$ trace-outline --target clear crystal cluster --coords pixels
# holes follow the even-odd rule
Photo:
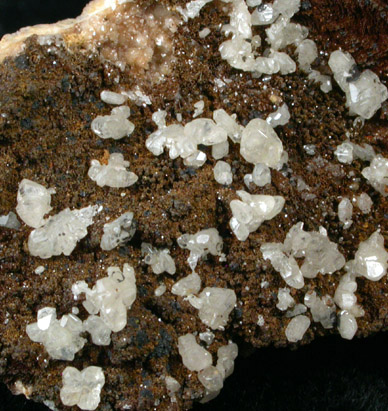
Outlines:
[[[62,374],[62,383],[63,385],[60,391],[60,397],[63,404],[67,406],[73,406],[77,405],[81,410],[96,410],[100,402],[100,394],[105,382],[104,374],[101,367],[90,366],[80,371],[73,367],[66,367]]]
[[[305,39],[296,47],[296,52],[298,56],[298,62],[301,69],[302,70],[308,73],[311,69],[311,65],[318,57],[318,50],[316,45],[314,41],[309,39]]]
[[[46,307],[39,310],[37,314],[37,322],[27,325],[26,330],[27,334],[32,341],[43,344],[48,354],[54,359],[72,361],[76,353],[81,350],[87,341],[79,335],[83,332],[83,322],[74,314],[64,315],[59,321],[56,317],[56,308]]]
[[[158,250],[148,243],[142,243],[141,247],[142,255],[145,256],[144,261],[146,264],[151,265],[152,270],[154,274],[158,275],[164,272],[166,272],[171,275],[174,275],[176,272],[176,268],[175,263],[173,259],[169,253],[169,250],[167,249]]]
[[[353,222],[352,221],[353,207],[352,203],[349,199],[345,197],[340,202],[338,206],[338,215],[339,221],[343,223],[343,229],[347,229],[351,226]]]
[[[364,161],[368,161],[371,162],[376,156],[375,152],[372,146],[368,144],[364,144],[363,146],[359,145],[353,143],[348,140],[338,146],[334,152],[335,156],[336,156],[338,161],[344,164],[350,164],[356,159],[360,159]]]
[[[110,115],[98,116],[92,121],[91,126],[92,131],[98,136],[103,139],[107,139],[111,138],[115,140],[119,140],[132,134],[135,128],[134,124],[127,119],[130,115],[130,110],[128,106],[124,106],[113,108]]]
[[[270,220],[280,213],[283,208],[285,202],[284,198],[280,196],[260,195],[252,195],[240,189],[237,193],[241,200],[231,200],[230,205],[233,216],[230,221],[230,226],[233,232],[240,241],[245,241],[248,237],[250,233],[256,231],[264,221]]]
[[[334,78],[340,87],[346,94],[346,105],[349,109],[349,115],[357,115],[365,119],[369,119],[381,108],[381,104],[388,98],[388,92],[387,87],[382,84],[376,74],[368,69],[359,74],[357,68],[355,61],[350,53],[336,50],[330,56],[328,64],[334,74]]]
[[[321,74],[319,71],[315,70],[311,70],[309,74],[308,75],[308,79],[320,84],[320,88],[322,92],[327,93],[331,91],[332,89],[332,80],[330,76]]]
[[[88,234],[87,227],[93,224],[93,218],[98,212],[98,206],[91,206],[78,210],[71,210],[67,208],[56,215],[48,218],[44,226],[36,229],[31,232],[28,241],[28,248],[31,255],[45,259],[63,254],[69,256],[76,246],[78,242]]]
[[[207,287],[197,296],[199,297],[189,296],[189,303],[199,310],[198,313],[199,317],[204,324],[214,330],[218,329],[223,330],[227,323],[231,312],[233,310],[236,303],[236,296],[235,291],[227,288]]]
[[[271,173],[269,167],[264,164],[260,163],[255,165],[252,174],[246,174],[244,177],[244,182],[247,187],[250,188],[250,184],[253,183],[256,185],[260,187],[264,187],[266,185],[271,183]]]
[[[297,315],[291,319],[286,328],[285,333],[286,337],[289,342],[297,342],[301,340],[306,332],[310,326],[311,322],[310,318],[304,315]]]
[[[134,221],[134,216],[132,212],[126,212],[119,217],[115,220],[110,223],[106,223],[103,228],[103,235],[101,239],[100,246],[102,250],[109,251],[131,240],[134,235],[136,231],[136,225]]]
[[[357,251],[353,260],[349,261],[346,266],[348,272],[356,276],[361,276],[372,281],[378,281],[387,274],[388,260],[388,253],[385,249],[384,244],[384,236],[377,230],[366,240],[360,243]]]
[[[198,262],[200,258],[205,258],[209,253],[214,256],[222,256],[223,241],[218,232],[216,228],[211,228],[202,230],[192,235],[188,234],[184,234],[178,238],[177,242],[180,247],[184,249],[188,249],[190,252],[190,254],[187,261],[188,261],[190,268],[194,271],[196,267]]]
[[[294,298],[290,295],[290,289],[286,287],[284,288],[279,288],[277,296],[278,298],[278,302],[276,305],[277,308],[282,311],[286,311],[289,308],[294,306],[295,302]]]
[[[248,124],[243,131],[241,139],[240,152],[242,156],[247,162],[255,164],[261,163],[273,168],[276,168],[281,160],[283,152],[283,146],[281,141],[274,130],[265,120],[259,119],[253,119]]]
[[[127,170],[129,166],[129,162],[124,160],[122,153],[112,153],[109,158],[107,165],[101,163],[97,160],[92,160],[91,165],[88,172],[88,176],[100,186],[100,187],[107,186],[114,188],[123,188],[128,187],[134,184],[138,181],[138,176],[132,172]]]
[[[16,214],[12,212],[9,212],[8,215],[0,215],[0,227],[8,228],[10,229],[14,229],[18,230],[19,229],[21,225],[17,218]]]
[[[310,291],[305,294],[304,301],[305,306],[309,308],[311,312],[314,322],[320,322],[325,329],[332,329],[336,318],[336,308],[333,300],[328,294],[322,297],[318,297],[315,291]]]
[[[217,161],[217,162],[213,170],[215,180],[220,184],[224,185],[228,185],[232,184],[233,178],[232,170],[230,165],[224,161]]]
[[[178,338],[178,350],[183,362],[184,366],[191,371],[196,371],[198,372],[212,365],[212,357],[210,353],[204,348],[196,342],[196,337],[192,334],[189,333],[185,335]]]
[[[266,122],[273,128],[277,127],[278,125],[282,126],[286,125],[289,121],[291,117],[290,114],[288,107],[286,103],[284,103],[274,112],[268,115],[267,119],[266,117]]]
[[[51,195],[55,193],[55,189],[47,189],[42,185],[27,179],[23,179],[20,183],[18,188],[16,212],[24,223],[33,228],[38,228],[44,225],[47,220],[43,217],[52,210],[51,203]]]
[[[120,105],[124,104],[127,99],[125,95],[114,92],[107,90],[105,90],[100,93],[100,97],[102,101],[108,104],[115,105]]]
[[[339,251],[336,243],[330,241],[325,230],[321,227],[319,232],[307,232],[303,230],[303,223],[299,222],[290,229],[283,244],[281,243],[264,243],[260,248],[264,259],[269,259],[276,271],[278,271],[286,283],[291,287],[299,289],[303,287],[304,283],[304,278],[315,278],[318,273],[325,274],[330,274],[342,268],[345,264],[345,259]],[[295,258],[304,258],[303,264],[300,268]]]
[[[338,327],[341,337],[347,339],[352,339],[357,331],[358,328],[356,318],[364,315],[364,311],[357,302],[357,298],[355,294],[357,287],[357,283],[353,274],[347,273],[341,277],[341,279],[335,291],[334,300],[337,305],[341,310],[339,317],[339,323]]]
[[[185,4],[187,5],[183,8],[179,6],[176,8],[178,12],[182,15],[183,18],[187,23],[188,19],[192,19],[198,16],[199,16],[201,9],[208,3],[212,1],[213,0],[193,0]]]
[[[363,177],[367,179],[374,189],[378,191],[378,192],[386,198],[388,195],[388,159],[380,155],[376,155],[373,159],[370,164],[370,166],[363,169],[362,172]]]
[[[108,276],[98,280],[91,290],[85,281],[79,281],[72,286],[72,292],[77,297],[83,292],[86,298],[83,304],[88,313],[92,315],[100,314],[100,316],[107,328],[114,332],[119,332],[127,325],[127,311],[132,305],[136,298],[136,281],[134,269],[128,264],[124,264],[122,271],[119,267],[108,267]]]
[[[356,203],[357,207],[361,210],[362,213],[366,214],[370,213],[373,203],[372,199],[370,197],[367,193],[361,193],[360,195],[356,197]]]
[[[192,273],[176,282],[172,287],[171,291],[173,295],[178,295],[184,297],[194,294],[196,294],[200,291],[201,287],[201,279],[196,272],[192,272]]]

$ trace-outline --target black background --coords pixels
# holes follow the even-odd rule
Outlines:
[[[355,339],[351,342],[342,340],[338,337],[326,338],[294,351],[287,349],[262,349],[247,358],[238,357],[234,374],[226,380],[224,388],[219,397],[206,405],[194,407],[197,411],[224,410],[222,411],[247,410],[280,411],[287,410],[306,411],[323,410],[374,410],[378,411],[388,410],[388,335],[382,333],[367,339]],[[79,15],[87,0],[0,0],[0,37],[6,33],[14,32],[21,27],[41,23],[48,23]],[[44,407],[26,400],[23,396],[13,396],[2,383],[0,389],[0,411],[17,411],[48,410]]]

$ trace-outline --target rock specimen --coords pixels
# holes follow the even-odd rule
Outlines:
[[[25,29],[0,41],[0,173],[0,258],[2,307],[0,311],[1,377],[11,389],[28,384],[28,397],[61,410],[77,405],[81,409],[189,409],[195,401],[207,402],[216,396],[232,371],[239,347],[284,346],[307,343],[320,336],[334,333],[348,340],[387,328],[387,262],[388,169],[386,68],[388,47],[383,35],[387,30],[379,1],[279,0],[269,3],[252,0],[137,1],[133,0],[94,0],[78,19]],[[345,6],[347,18],[340,16]]]

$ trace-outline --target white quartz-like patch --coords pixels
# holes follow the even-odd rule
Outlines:
[[[86,310],[92,315],[96,315],[99,313],[101,318],[109,329],[114,332],[119,332],[127,325],[127,311],[132,305],[136,298],[136,281],[134,269],[130,265],[125,263],[122,270],[118,267],[108,267],[108,276],[98,280],[91,290],[86,283],[82,281],[75,283],[72,287],[73,294],[77,297],[83,292],[86,298],[83,304]]]
[[[293,297],[290,294],[290,289],[286,287],[287,288],[280,288],[277,295],[278,299],[278,304],[277,302],[276,306],[279,310],[284,311],[291,307],[295,306],[295,301]]]
[[[196,294],[200,291],[201,287],[201,280],[199,276],[196,272],[193,272],[187,276],[182,278],[173,285],[171,290],[172,294],[177,295],[184,297],[194,294]]]
[[[189,301],[193,306],[199,310],[198,315],[202,322],[213,330],[219,329],[223,330],[227,323],[231,312],[233,310],[236,303],[236,295],[234,290],[223,288],[211,287],[207,287],[196,297],[192,296]]]
[[[316,60],[318,56],[318,52],[317,47],[314,41],[310,39],[305,39],[296,47],[296,52],[298,56],[298,62],[301,69],[306,72],[310,72],[311,68],[311,64]]]
[[[200,258],[205,258],[209,253],[214,256],[222,256],[223,241],[218,232],[216,228],[210,228],[208,229],[202,230],[192,235],[188,234],[185,234],[179,237],[177,241],[179,246],[184,249],[190,250],[190,254],[187,261],[188,261],[190,268],[194,271]]]
[[[338,206],[338,217],[340,222],[343,223],[343,227],[344,229],[348,229],[352,224],[352,220],[353,208],[352,202],[347,198],[343,198],[340,202]]]
[[[100,93],[100,97],[102,101],[108,104],[116,105],[120,105],[124,104],[127,98],[122,94],[117,93],[107,90],[105,90]]]
[[[215,166],[213,170],[215,180],[220,184],[224,185],[228,185],[232,184],[233,180],[233,176],[231,166],[227,163],[224,161],[218,161]]]
[[[119,140],[132,134],[135,128],[134,124],[128,120],[129,114],[130,116],[130,111],[128,107],[124,105],[125,109],[120,110],[119,107],[112,110],[111,115],[99,116],[92,121],[91,126],[92,131],[98,136],[103,139],[107,139],[111,138],[115,140]]]
[[[376,155],[378,156],[374,157],[369,167],[363,168],[362,173],[363,177],[367,179],[374,189],[378,191],[382,196],[387,197],[388,195],[388,159],[380,155]]]
[[[212,365],[212,357],[210,353],[196,342],[196,337],[192,334],[189,333],[185,335],[178,338],[178,349],[179,353],[182,358],[183,365],[191,371],[200,371]]]
[[[360,195],[356,197],[356,204],[362,213],[366,214],[370,213],[371,210],[373,205],[373,202],[369,195],[366,193],[361,193]]]
[[[126,169],[129,167],[129,162],[124,160],[124,156],[120,153],[112,153],[109,158],[107,165],[101,163],[97,160],[92,160],[91,165],[87,175],[101,187],[108,186],[114,188],[125,188],[135,184],[138,180],[138,176],[134,173]]]
[[[274,130],[265,120],[259,119],[253,119],[248,124],[242,133],[240,152],[243,158],[250,163],[256,164],[261,163],[274,168],[276,167],[280,160],[283,152],[283,146],[281,141]]]
[[[59,320],[56,317],[56,308],[46,307],[39,310],[37,314],[37,322],[27,325],[26,330],[27,334],[31,340],[42,344],[51,358],[61,360],[72,361],[76,353],[81,350],[87,341],[79,335],[83,332],[83,325],[81,320],[73,314],[65,315]]]
[[[55,189],[47,189],[42,185],[27,179],[23,179],[19,185],[17,196],[17,204],[16,211],[17,213],[24,223],[31,227],[36,228],[43,226],[46,221],[43,217],[52,210],[51,203],[51,195],[55,193]]]
[[[208,3],[212,1],[213,0],[195,0],[188,2],[185,7],[185,9],[179,6],[176,8],[178,12],[182,15],[183,18],[187,23],[188,19],[193,19],[199,16],[201,9]]]
[[[301,340],[308,329],[310,327],[311,321],[307,316],[303,315],[299,315],[297,316],[292,318],[290,322],[288,324],[285,331],[286,337],[289,342],[297,342]]]
[[[267,123],[273,128],[274,128],[280,125],[282,126],[286,125],[289,121],[291,116],[288,107],[286,103],[284,103],[274,112],[268,115],[266,119]]]
[[[96,410],[100,402],[100,396],[101,390],[105,383],[105,379],[102,367],[90,366],[81,371],[71,366],[65,368],[62,374],[62,383],[63,385],[60,391],[60,396],[62,403],[66,406],[73,406],[77,405],[81,410]]]
[[[386,275],[388,266],[388,253],[384,246],[384,237],[378,230],[371,235],[368,239],[360,243],[354,259],[347,263],[347,271],[357,276],[362,276],[372,281],[379,281],[382,277]]]
[[[36,229],[31,232],[28,241],[28,248],[31,255],[45,259],[63,254],[69,256],[77,245],[77,242],[86,236],[88,232],[87,227],[93,224],[93,218],[98,212],[98,206],[90,206],[79,210],[71,210],[67,208],[56,215],[49,218],[44,226]]]
[[[144,262],[149,265],[151,265],[152,270],[154,274],[158,275],[164,272],[166,272],[171,275],[176,274],[176,268],[175,263],[173,259],[169,253],[169,249],[164,249],[160,250],[153,247],[148,243],[142,243],[141,248],[142,254],[145,258],[144,257]]]
[[[304,299],[304,305],[310,309],[314,322],[320,322],[322,326],[326,329],[331,329],[334,324],[336,316],[336,308],[333,300],[328,294],[322,297],[318,297],[315,291],[311,291],[306,293]]]
[[[285,202],[284,198],[280,196],[260,195],[252,195],[240,189],[237,193],[241,200],[231,200],[230,205],[233,216],[230,221],[230,226],[233,232],[240,241],[245,241],[248,237],[250,233],[256,231],[264,221],[270,220],[280,213],[283,208]]]
[[[109,251],[131,240],[136,230],[136,226],[133,220],[133,212],[126,212],[119,217],[115,220],[110,223],[106,223],[103,228],[103,235],[101,239],[100,246],[102,250]]]
[[[370,119],[380,109],[381,105],[388,97],[388,92],[387,87],[382,84],[375,73],[368,69],[356,76],[357,68],[356,63],[350,53],[337,50],[331,53],[328,64],[334,74],[334,77],[340,87],[346,93],[346,105],[349,109],[349,115],[357,115],[365,119]]]

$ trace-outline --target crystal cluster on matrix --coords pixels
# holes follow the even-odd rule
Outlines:
[[[120,153],[111,153],[107,165],[101,163],[97,160],[92,160],[91,165],[87,175],[101,187],[107,186],[113,188],[125,188],[135,184],[138,180],[138,176],[134,173],[126,169],[129,167],[129,162],[124,160],[124,156]]]
[[[71,366],[65,368],[62,374],[62,381],[63,385],[60,391],[60,397],[63,404],[67,406],[73,406],[77,405],[81,410],[89,410],[91,411],[96,410],[100,402],[100,394],[105,382],[105,377],[101,367],[89,366],[81,371]]]
[[[132,134],[135,128],[134,124],[127,119],[130,115],[130,111],[129,107],[125,106],[121,106],[119,107],[113,108],[110,115],[98,116],[92,121],[91,126],[92,131],[98,136],[103,139],[110,139],[119,140]]]
[[[158,250],[148,243],[142,243],[141,248],[142,254],[145,256],[144,261],[146,264],[150,265],[154,274],[158,275],[164,272],[166,272],[171,275],[174,275],[176,272],[176,268],[175,263],[173,259],[169,253],[169,250],[167,249]]]
[[[119,217],[115,220],[110,223],[104,224],[103,229],[103,235],[101,239],[100,246],[102,250],[109,251],[131,240],[134,235],[136,231],[136,225],[134,221],[134,216],[132,212],[126,212]]]

